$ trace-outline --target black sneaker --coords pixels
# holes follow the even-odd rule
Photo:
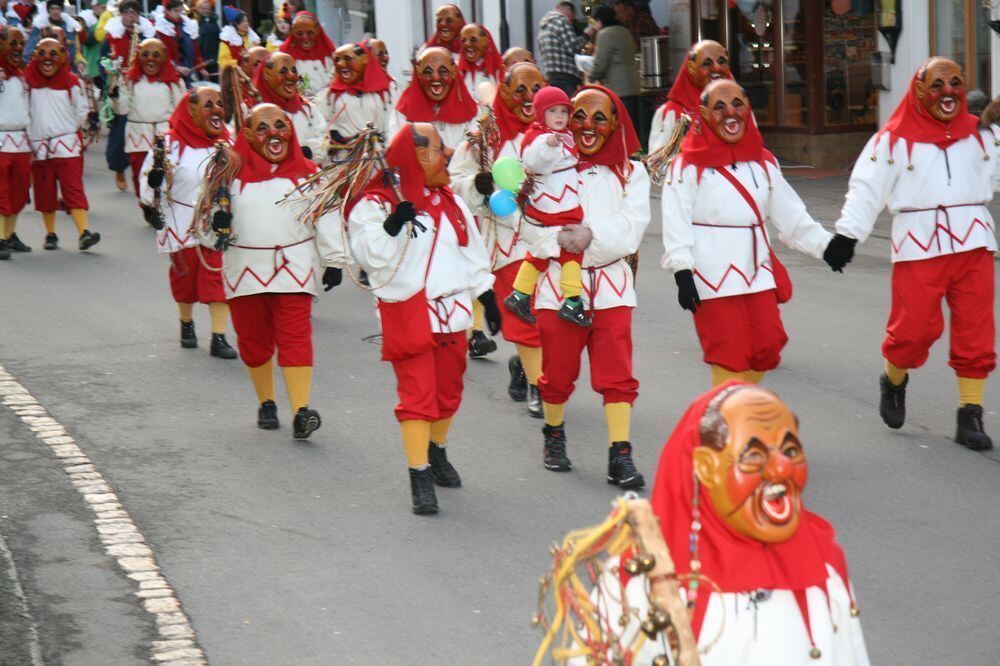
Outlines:
[[[508,394],[511,399],[516,402],[523,402],[527,400],[528,396],[528,385],[526,376],[519,356],[515,354],[508,359],[508,368],[510,375],[510,381],[508,387]]]
[[[632,449],[630,443],[626,441],[613,443],[609,450],[609,458],[607,480],[609,484],[616,485],[623,489],[639,489],[645,486],[644,478],[636,469],[632,456]]]
[[[470,358],[481,358],[497,350],[497,343],[492,339],[486,336],[483,331],[474,330],[468,340],[468,354]]]
[[[181,322],[180,344],[182,348],[189,349],[198,348],[198,342],[195,330],[195,325],[193,321],[187,322]]]
[[[564,425],[554,426],[545,425],[543,428],[544,442],[544,450],[543,459],[545,468],[551,471],[563,472],[572,470],[572,466],[571,462],[566,455],[566,438]]]
[[[434,486],[433,473],[429,467],[422,470],[409,469],[412,502],[413,506],[412,510],[414,514],[423,515],[429,515],[438,513],[438,506]]]
[[[79,242],[79,251],[85,251],[97,244],[101,239],[100,233],[91,232],[87,230],[80,235]]]
[[[445,446],[441,447],[432,442],[429,445],[429,462],[434,482],[440,486],[450,488],[456,488],[461,486],[461,480],[459,474],[448,460]]]
[[[531,297],[514,290],[503,301],[504,307],[521,319],[529,323],[536,323],[536,317],[532,312]]]
[[[9,260],[11,255],[7,240],[0,239],[0,260]]]
[[[991,438],[985,433],[983,423],[983,406],[972,404],[966,404],[957,410],[957,428],[955,441],[973,450],[988,450],[993,448]]]
[[[534,418],[544,418],[544,413],[539,390],[536,385],[529,386],[528,406],[527,410],[530,416]]]
[[[43,249],[46,250],[54,250],[58,249],[58,238],[57,234],[53,233],[47,233],[44,240]]]
[[[268,400],[261,403],[258,412],[258,428],[266,430],[274,430],[279,428],[279,423],[276,404],[273,400]]]
[[[591,319],[587,315],[584,309],[582,300],[578,298],[574,299],[568,299],[564,300],[557,314],[561,318],[578,326],[585,327],[590,327],[592,323]]]
[[[32,251],[32,248],[24,243],[17,237],[16,233],[12,233],[11,237],[6,241],[11,252],[28,253]]]
[[[879,408],[880,415],[885,424],[892,429],[899,429],[905,422],[905,404],[906,388],[909,378],[908,374],[900,386],[893,385],[884,372],[879,379],[881,394]]]
[[[210,355],[224,359],[234,359],[238,356],[236,350],[231,347],[226,339],[224,334],[213,333],[211,341]]]
[[[321,419],[319,413],[315,410],[305,407],[301,407],[295,414],[293,422],[293,437],[296,439],[306,439],[321,426]]]

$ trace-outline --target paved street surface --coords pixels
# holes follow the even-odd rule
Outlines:
[[[61,251],[42,252],[43,227],[36,213],[23,215],[18,232],[36,251],[1,263],[0,363],[61,423],[111,486],[149,544],[212,664],[528,664],[541,636],[529,623],[551,541],[605,517],[616,491],[605,483],[606,446],[600,401],[583,378],[569,406],[567,422],[572,473],[556,475],[541,468],[541,424],[506,397],[508,345],[490,359],[471,363],[448,451],[464,479],[462,489],[438,491],[442,512],[431,519],[411,516],[405,464],[393,416],[393,375],[367,338],[377,332],[369,297],[349,283],[322,297],[313,310],[317,362],[313,402],[325,423],[309,442],[292,441],[287,404],[279,387],[280,431],[257,430],[255,397],[242,364],[208,357],[208,309],[195,310],[201,349],[180,350],[176,312],[166,280],[167,259],[155,253],[153,233],[142,221],[131,194],[117,193],[98,153],[87,164],[93,228],[105,237],[91,254],[78,254],[69,217],[60,216]],[[781,369],[764,380],[798,412],[811,469],[807,505],[833,522],[848,556],[873,664],[996,664],[1000,600],[1000,514],[993,511],[1000,491],[1000,453],[975,454],[953,443],[956,397],[944,339],[910,383],[908,423],[898,432],[883,427],[876,410],[881,340],[889,302],[889,265],[885,226],[841,276],[811,258],[782,251],[795,282],[795,299],[782,310],[790,338]],[[0,662],[65,664],[147,664],[157,627],[134,594],[138,588],[103,551],[90,512],[51,451],[9,409],[0,407]],[[690,317],[677,306],[672,277],[659,269],[659,213],[643,244],[635,327],[635,367],[641,386],[632,430],[637,462],[651,483],[662,443],[690,400],[709,385]],[[836,217],[847,178],[796,182],[817,217],[829,225]],[[993,379],[988,394],[986,429],[1000,440],[1000,383]]]

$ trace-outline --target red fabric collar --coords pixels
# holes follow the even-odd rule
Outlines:
[[[901,138],[906,142],[908,153],[912,150],[913,143],[931,143],[942,149],[946,149],[954,143],[978,132],[979,120],[976,116],[968,113],[966,100],[963,95],[959,112],[955,119],[948,123],[944,123],[931,116],[919,101],[916,94],[916,85],[918,81],[918,72],[911,81],[908,91],[878,135],[889,134],[890,148]]]
[[[126,78],[133,82],[138,82],[141,78],[145,78],[148,82],[160,82],[168,84],[176,83],[180,81],[181,77],[172,60],[168,58],[165,60],[157,77],[151,78],[145,75],[142,71],[139,58],[135,57],[126,74]]]
[[[364,71],[363,77],[357,82],[349,85],[342,82],[338,73],[335,72],[331,82],[330,89],[335,97],[345,93],[353,94],[374,93],[382,94],[388,92],[391,80],[382,68],[367,44],[361,43],[357,45],[364,50],[369,59]]]
[[[540,122],[534,121],[524,133],[521,146],[522,151],[538,138],[548,134],[554,134],[558,136],[566,148],[572,152],[574,156],[579,157],[579,151],[573,139],[573,135],[568,129],[560,132],[552,130]]]
[[[751,114],[744,136],[738,144],[729,144],[724,142],[704,123],[699,114],[693,118],[692,126],[681,143],[681,155],[684,163],[696,166],[699,180],[704,168],[719,168],[739,162],[757,162],[763,166],[765,162],[777,163],[774,156],[764,148],[762,136]]]
[[[451,42],[444,42],[440,41],[437,31],[425,44],[424,49],[435,46],[445,48],[452,52],[452,53],[459,54],[461,50],[461,43],[460,30]]]
[[[467,72],[482,72],[497,79],[498,81],[503,79],[503,64],[502,57],[498,50],[491,34],[486,28],[481,26],[487,38],[487,47],[485,51],[481,62],[471,63],[465,58],[464,53],[459,55],[458,70],[461,75]]]
[[[19,63],[16,65],[10,65],[6,58],[0,59],[0,71],[4,72],[6,78],[11,79],[24,76],[23,66]]]
[[[286,113],[292,114],[300,112],[304,108],[305,104],[301,94],[297,94],[293,99],[288,100],[276,94],[264,78],[265,62],[261,62],[257,67],[254,73],[253,81],[254,85],[260,94],[261,99],[259,103],[271,103],[276,105],[283,109]]]
[[[673,102],[674,108],[690,114],[696,112],[700,104],[701,95],[703,91],[697,87],[687,67],[688,62],[686,58],[668,94],[668,103]],[[731,73],[728,79],[733,80]]]
[[[598,153],[591,155],[582,155],[577,169],[582,171],[594,165],[605,166],[612,169],[623,185],[628,180],[631,170],[630,156],[640,149],[640,143],[627,110],[618,96],[609,89],[599,85],[591,85],[582,86],[577,92],[590,89],[602,91],[611,98],[615,106],[618,123],[616,130]]]
[[[478,107],[468,90],[461,75],[456,77],[446,98],[439,105],[428,98],[418,80],[415,67],[411,81],[398,100],[396,110],[410,122],[440,122],[452,124],[466,123],[475,117]]]
[[[333,41],[329,37],[313,13],[304,11],[296,13],[296,17],[307,16],[313,19],[316,23],[318,30],[317,40],[313,48],[307,51],[299,47],[294,40],[294,35],[290,33],[279,49],[282,52],[292,56],[296,61],[311,60],[321,60],[332,57],[336,48]]]
[[[518,115],[509,109],[504,102],[498,90],[494,98],[493,106],[494,116],[496,120],[501,139],[501,143],[512,140],[527,130],[531,123],[523,123]]]
[[[712,510],[708,491],[701,487],[699,497],[701,527],[698,544],[701,572],[720,586],[722,592],[746,592],[759,589],[777,589],[803,592],[813,585],[825,590],[828,576],[825,563],[833,565],[849,587],[849,581],[842,551],[836,542],[833,528],[819,516],[803,510],[800,526],[794,536],[786,542],[767,545],[736,534]],[[729,382],[700,396],[687,410],[668,439],[662,451],[651,497],[652,508],[659,521],[678,574],[691,573],[690,535],[692,522],[693,474],[693,451],[700,443],[700,421],[710,402],[716,395],[737,382]],[[696,602],[693,625],[696,636],[700,631],[710,596],[710,586],[702,585]],[[802,613],[809,629],[808,611],[806,606]]]
[[[218,136],[213,138],[204,133],[202,129],[195,125],[189,111],[190,92],[182,98],[169,119],[169,135],[181,144],[181,152],[185,147],[200,148],[208,148],[220,141],[230,142],[229,130],[224,126],[223,132]]]
[[[24,72],[27,80],[30,87],[36,89],[47,88],[57,90],[67,90],[71,91],[80,84],[79,78],[71,71],[68,62],[51,78],[47,78],[39,72],[37,63],[33,58],[26,67]]]
[[[250,145],[244,132],[239,132],[234,145],[234,149],[240,160],[241,165],[236,177],[243,185],[281,178],[290,180],[296,183],[301,179],[306,177],[318,170],[318,166],[303,155],[298,139],[293,126],[289,156],[282,162],[276,165],[269,162],[255,152]]]

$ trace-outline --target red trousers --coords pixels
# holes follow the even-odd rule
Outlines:
[[[463,387],[463,378],[467,362],[467,345],[465,333],[434,334],[436,348],[403,360],[393,361],[392,366],[397,378],[397,391],[399,402],[394,411],[398,421],[417,420],[433,421],[449,418],[456,413],[461,402]]]
[[[570,262],[576,262],[582,265],[583,253],[573,253],[561,250],[557,258],[558,263],[562,266]],[[543,259],[537,258],[527,252],[524,260],[531,264],[537,270],[543,273],[548,269],[549,265],[550,259]]]
[[[31,153],[14,153],[0,152],[0,215],[7,216],[19,214],[28,202],[30,183]]]
[[[134,190],[137,197],[139,196],[140,188],[139,180],[142,166],[147,155],[147,151],[142,152],[132,152],[128,153]]]
[[[541,335],[543,372],[539,385],[542,401],[551,404],[566,403],[574,390],[580,370],[582,350],[586,347],[590,363],[591,385],[594,391],[601,394],[604,404],[622,402],[633,403],[637,397],[639,384],[632,373],[632,342],[631,327],[632,309],[625,306],[594,311],[591,327],[581,327],[561,319],[555,310],[544,309],[535,311]]]
[[[502,316],[501,327],[503,338],[509,342],[530,347],[540,347],[542,343],[537,324],[531,324],[514,315]],[[521,263],[516,261],[494,272],[495,280],[493,288],[497,302],[501,303],[513,290],[513,283],[517,275]]]
[[[35,210],[41,212],[54,212],[60,209],[60,196],[68,209],[90,209],[84,189],[83,178],[83,155],[70,158],[54,158],[32,162],[32,171],[34,188]]]
[[[733,372],[754,371],[763,372],[776,368],[780,362],[780,354],[788,339],[781,320],[775,290],[771,289],[762,292],[702,300],[694,316],[695,327],[703,350],[705,363],[718,365]]]
[[[941,301],[945,299],[950,311],[950,351],[949,364],[960,378],[985,378],[996,366],[994,309],[995,271],[993,255],[983,247],[975,250],[923,260],[893,263],[892,280],[892,304],[882,349],[884,358],[899,368],[910,369],[921,367],[928,358],[930,347],[941,335],[944,328]]]
[[[207,269],[199,258],[199,248],[189,247],[170,254],[169,280],[173,297],[176,303],[209,303],[226,301],[221,272]],[[201,256],[207,264],[218,269],[222,267],[222,253],[216,250],[207,248],[200,248]]]
[[[271,360],[277,347],[278,364],[282,367],[313,366],[313,354],[310,317],[313,296],[303,293],[262,293],[234,298],[229,301],[233,326],[237,334],[240,357],[248,367],[257,367]]]

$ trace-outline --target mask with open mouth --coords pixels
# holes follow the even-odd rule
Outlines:
[[[382,69],[387,71],[389,60],[389,56],[387,48],[383,40],[379,39],[371,39],[368,43],[371,50]]]
[[[524,124],[530,124],[535,118],[535,112],[533,104],[534,95],[547,83],[537,67],[529,63],[519,63],[510,68],[499,88],[499,94],[505,106],[518,117],[519,121]]]
[[[483,59],[488,45],[487,36],[482,26],[475,24],[468,24],[463,27],[460,32],[462,57],[471,64],[476,63]]]
[[[294,100],[299,94],[298,84],[299,78],[296,62],[292,56],[281,52],[276,52],[264,63],[263,76],[265,82],[275,95],[286,100]]]
[[[575,142],[581,154],[589,156],[598,153],[606,144],[618,126],[618,119],[615,104],[609,96],[600,90],[585,89],[573,98],[569,127],[573,134]]]
[[[23,33],[19,29],[8,26],[0,27],[0,59],[11,69],[20,69],[22,64],[23,50],[25,41]]]
[[[751,107],[741,86],[729,79],[711,82],[705,89],[699,111],[702,118],[706,125],[722,141],[729,144],[739,143],[745,136],[748,123],[751,122]]]
[[[287,114],[274,104],[262,104],[255,107],[243,130],[252,150],[269,162],[275,164],[282,162],[287,158],[289,154],[293,128],[291,121]]]
[[[437,43],[442,44],[450,44],[457,38],[465,25],[464,17],[460,9],[456,5],[450,4],[446,4],[441,6],[436,12],[435,26],[436,30]]]
[[[224,133],[226,129],[224,121],[224,113],[222,97],[220,93],[214,89],[206,86],[202,86],[193,90],[189,98],[188,109],[194,125],[210,138],[214,138]]]
[[[258,65],[268,57],[269,51],[264,46],[254,46],[247,51],[245,58],[241,61],[239,65],[247,75],[248,77],[252,78]]]
[[[703,89],[711,82],[715,80],[732,78],[729,63],[728,53],[722,45],[712,40],[704,40],[697,43],[691,48],[686,65],[687,70],[698,89]]]
[[[957,117],[965,105],[966,90],[961,68],[952,60],[936,56],[927,62],[916,84],[915,91],[918,99],[926,111],[934,118],[942,122],[949,122]]]
[[[456,75],[456,67],[449,52],[445,49],[440,47],[430,47],[423,51],[417,63],[416,68],[419,83],[426,97],[435,102],[441,102],[447,97],[454,83]]]
[[[33,54],[32,57],[37,63],[38,72],[45,78],[52,78],[65,66],[68,59],[68,54],[65,47],[55,39],[47,38],[39,41]]]
[[[311,51],[317,42],[319,31],[319,27],[314,19],[308,16],[297,16],[294,20],[291,27],[291,37],[297,46],[304,51]]]
[[[338,78],[344,85],[353,85],[362,79],[369,60],[368,54],[359,46],[355,44],[347,44],[336,49],[334,56],[335,71]]]
[[[139,60],[140,67],[144,75],[151,79],[155,79],[159,74],[168,56],[165,44],[161,40],[154,38],[150,38],[142,41],[139,45],[137,56]]]

